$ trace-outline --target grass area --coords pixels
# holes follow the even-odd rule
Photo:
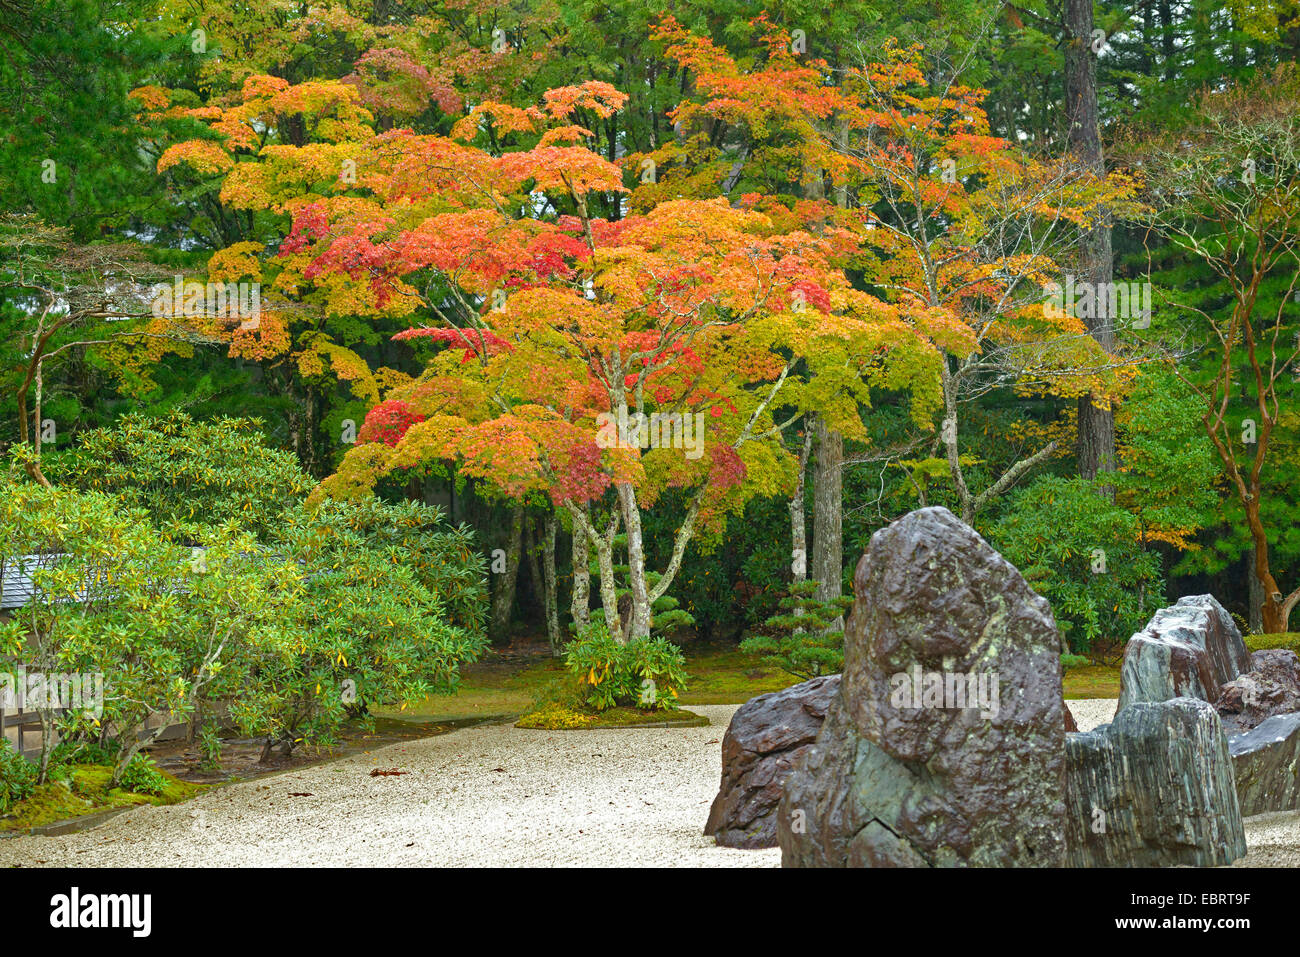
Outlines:
[[[375,715],[434,723],[518,715],[530,710],[548,687],[566,676],[562,663],[551,659],[543,659],[522,667],[514,661],[486,661],[463,668],[459,689],[455,695],[435,695],[401,711],[394,709],[374,709]]]
[[[114,809],[147,804],[160,805],[176,803],[192,797],[209,786],[182,781],[160,771],[167,783],[161,795],[140,794],[109,786],[113,768],[109,765],[75,765],[68,779],[50,782],[35,789],[27,798],[14,804],[9,813],[0,818],[0,831],[22,831],[82,816]]]
[[[733,647],[720,648],[702,648],[698,653],[686,648],[688,681],[686,689],[678,700],[683,705],[739,704],[757,695],[781,690],[803,680],[764,663],[757,657],[745,654]]]
[[[474,718],[517,718],[532,710],[548,690],[565,680],[566,674],[562,663],[551,659],[539,659],[522,665],[518,660],[491,660],[466,667],[458,693],[431,697],[403,711],[375,712],[385,716],[425,722],[457,721]],[[731,646],[687,645],[684,649],[687,659],[687,687],[678,700],[682,706],[740,704],[759,694],[779,691],[801,680]],[[1065,698],[1113,698],[1119,695],[1119,666],[1091,665],[1068,669],[1064,677]]]
[[[388,710],[375,712],[384,716],[420,721],[439,722],[491,717],[515,717],[530,711],[549,689],[565,680],[567,674],[561,662],[551,659],[541,659],[524,665],[510,661],[487,661],[466,667],[457,694],[432,696],[402,711]],[[686,646],[688,685],[678,700],[681,705],[739,704],[758,694],[780,690],[800,680],[731,647]]]

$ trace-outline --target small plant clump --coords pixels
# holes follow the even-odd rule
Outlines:
[[[679,715],[678,698],[686,686],[685,659],[678,647],[660,636],[620,642],[610,635],[603,621],[590,623],[565,649],[564,661],[568,680],[551,684],[538,698],[534,710],[519,721],[517,727],[555,730],[651,723],[655,714],[671,720]]]
[[[597,713],[618,705],[628,705],[648,710],[675,709],[678,696],[686,686],[685,659],[679,648],[660,636],[620,643],[611,636],[603,622],[593,622],[566,646],[564,659],[567,670],[577,679],[585,703]]]

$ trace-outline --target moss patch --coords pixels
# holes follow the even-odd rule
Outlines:
[[[1063,678],[1063,690],[1065,699],[1110,698],[1118,698],[1120,689],[1120,667],[1107,665],[1088,665],[1067,670]]]
[[[528,663],[515,660],[481,662],[464,668],[457,693],[452,695],[433,695],[403,710],[372,708],[372,712],[377,716],[436,723],[465,721],[471,719],[520,715],[530,710],[546,688],[566,676],[562,662],[547,658]]]
[[[1252,651],[1280,648],[1294,651],[1300,655],[1300,632],[1252,635],[1247,635],[1244,639],[1247,648]]]
[[[520,719],[515,726],[519,728],[543,730],[587,730],[591,729],[654,726],[702,726],[710,724],[707,718],[686,710],[658,710],[650,711],[629,707],[614,707],[601,712],[586,711],[557,704],[548,704]]]
[[[432,696],[404,710],[374,709],[375,715],[424,722],[458,722],[474,719],[515,717],[533,712],[539,701],[554,697],[553,692],[570,680],[561,662],[546,658],[524,660],[516,659],[481,662],[466,668],[457,694]],[[801,680],[729,645],[717,646],[696,643],[683,646],[687,661],[687,687],[678,700],[682,706],[740,704],[757,695],[783,690]],[[1118,697],[1119,690],[1119,666],[1089,665],[1067,670],[1064,680],[1066,698]],[[578,723],[578,717],[567,719]]]
[[[176,803],[192,797],[209,786],[182,781],[160,771],[167,782],[162,794],[156,796],[136,793],[108,786],[114,769],[109,765],[79,765],[73,767],[69,776],[42,785],[24,800],[16,803],[8,814],[0,819],[0,831],[22,831],[109,810],[146,804],[159,805]]]
[[[804,680],[761,661],[760,657],[743,653],[733,647],[720,648],[704,646],[686,647],[687,687],[678,700],[682,705],[705,705],[740,704],[757,695],[782,690]]]

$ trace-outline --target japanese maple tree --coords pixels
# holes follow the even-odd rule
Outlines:
[[[625,97],[608,84],[595,82],[549,91],[538,106],[523,108],[488,101],[473,108],[447,138],[394,130],[369,139],[358,155],[358,181],[367,195],[326,197],[298,208],[282,254],[309,259],[302,278],[392,313],[427,315],[428,324],[397,336],[430,347],[426,372],[415,381],[389,390],[364,429],[378,440],[354,449],[322,489],[338,497],[363,494],[390,470],[443,459],[515,496],[544,491],[598,556],[603,610],[612,633],[631,639],[650,634],[653,604],[669,590],[687,545],[699,528],[715,531],[752,496],[786,490],[793,482],[793,462],[780,437],[794,419],[774,416],[808,382],[790,375],[795,366],[824,369],[823,355],[849,356],[859,377],[916,393],[916,415],[927,418],[938,403],[938,353],[891,305],[852,287],[836,262],[854,238],[829,223],[810,230],[718,199],[667,199],[613,222],[592,215],[595,196],[625,192],[623,170],[584,146],[591,134],[570,121],[578,107],[598,115],[619,109]],[[641,515],[669,486],[686,490],[688,503],[663,571],[646,569]],[[620,614],[613,548],[621,526],[625,533],[630,607]],[[829,412],[845,432],[863,432],[856,401]],[[610,521],[596,521],[591,506],[610,501]],[[398,420],[407,425],[395,444],[389,441]],[[512,146],[494,154],[482,142]]]

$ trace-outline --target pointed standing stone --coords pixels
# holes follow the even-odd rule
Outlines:
[[[778,836],[785,866],[1059,866],[1063,859],[1064,724],[1058,634],[1048,603],[975,532],[942,507],[914,512],[875,533],[855,573],[855,605],[845,633],[845,671],[817,741],[790,771],[778,812]]]

